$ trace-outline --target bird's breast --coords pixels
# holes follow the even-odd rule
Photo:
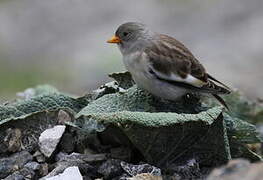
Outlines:
[[[129,71],[134,69],[138,69],[139,68],[140,70],[141,62],[141,52],[132,52],[134,53],[127,54],[123,56],[123,61],[125,66]]]
[[[132,53],[134,54],[127,55],[123,57],[123,61],[127,70],[130,72],[134,80],[138,86],[139,87],[146,90],[154,95],[165,99],[174,100],[180,97],[186,93],[186,91],[185,90],[165,82],[163,82],[157,79],[150,73],[148,68],[149,66],[149,62],[146,56],[142,53]]]

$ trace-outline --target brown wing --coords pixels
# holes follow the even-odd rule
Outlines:
[[[153,45],[145,50],[146,54],[148,55],[153,66],[156,70],[164,74],[169,75],[173,73],[180,76],[183,79],[187,77],[187,75],[191,75],[196,78],[206,83],[208,78],[205,69],[193,55],[184,45],[175,39],[166,35],[161,35],[160,34],[159,39],[154,40],[154,41]]]
[[[190,89],[194,89],[198,91],[213,93],[225,93],[230,92],[209,80],[208,76],[212,77],[207,74],[205,69],[187,48],[181,43],[175,39],[166,35],[160,35],[158,39],[153,40],[153,46],[146,48],[144,52],[146,53],[149,59],[150,63],[152,67],[151,71],[160,79],[168,81],[170,83],[174,83],[174,84],[183,86]]]
[[[166,35],[161,35],[160,38],[161,38],[161,42],[165,42],[167,50],[173,54],[177,54],[177,57],[181,59],[179,61],[180,67],[179,65],[178,71],[181,75],[185,75],[190,74],[196,78],[205,82],[207,82],[207,74],[205,69],[202,64],[199,63],[199,62],[194,56],[182,43],[171,37]],[[181,69],[181,67],[184,67],[187,66],[187,71],[185,67]]]

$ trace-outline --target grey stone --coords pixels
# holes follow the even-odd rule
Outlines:
[[[105,162],[103,163],[102,164],[98,169],[98,172],[103,175],[105,179],[111,179],[111,178],[119,176],[124,172],[120,164],[121,162],[120,160],[114,159],[110,159]]]
[[[159,168],[152,166],[148,164],[145,164],[135,165],[124,162],[121,162],[121,166],[125,172],[132,176],[135,176],[139,174],[146,173],[151,174],[155,176],[161,176],[161,170]]]
[[[35,173],[34,170],[24,167],[25,168],[20,169],[22,170],[16,171],[12,174],[5,178],[4,180],[18,180],[33,179],[35,177]]]
[[[100,154],[86,154],[72,153],[69,155],[68,155],[64,153],[58,153],[57,157],[56,155],[56,160],[59,161],[68,161],[81,160],[87,163],[96,162],[104,161],[107,160],[107,154],[104,153]]]
[[[195,159],[188,159],[190,160],[186,160],[178,161],[175,165],[174,163],[169,165],[166,169],[166,171],[170,172],[170,175],[171,173],[173,177],[177,177],[177,179],[187,179],[198,178],[202,179],[203,177],[203,176],[207,175],[207,173],[201,172],[198,161]]]
[[[41,134],[39,138],[39,144],[40,150],[45,156],[49,158],[55,150],[65,130],[66,126],[64,125],[58,125],[56,126],[52,127],[54,128],[47,129],[43,132]]]
[[[40,163],[45,162],[46,158],[45,157],[40,151],[36,151],[33,155],[33,156],[36,160],[36,161]]]
[[[55,161],[58,161],[56,162],[60,161],[65,160],[68,155],[68,154],[64,152],[60,152],[58,153],[57,153],[55,157]]]
[[[34,170],[39,170],[40,166],[41,165],[37,162],[28,162],[27,165],[26,163],[24,167]]]
[[[7,147],[7,150],[10,152],[16,152],[20,150],[21,148],[21,142],[22,134],[20,129],[16,128],[14,129],[10,128],[6,130],[6,135],[4,139],[4,142]]]
[[[3,178],[18,170],[22,168],[25,164],[33,159],[33,157],[30,153],[26,151],[22,151],[14,154],[9,157],[5,158],[1,158],[0,161],[0,178]]]
[[[17,171],[7,177],[3,179],[6,180],[24,180],[25,179],[23,175],[22,175]]]
[[[48,172],[48,167],[49,167],[47,163],[42,163],[41,165],[40,163],[39,172],[40,176],[42,177],[47,175],[49,171]]]

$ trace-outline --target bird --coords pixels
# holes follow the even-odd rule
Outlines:
[[[145,24],[137,22],[128,22],[120,25],[117,29],[115,33],[107,42],[110,43],[116,43],[123,57],[123,62],[125,67],[131,74],[133,79],[139,88],[143,89],[149,92],[153,95],[160,98],[173,101],[176,101],[186,95],[191,93],[206,94],[211,95],[218,100],[220,104],[229,109],[226,103],[222,97],[219,96],[222,94],[228,94],[232,92],[229,87],[212,76],[208,73],[203,65],[199,61],[190,51],[187,47],[173,37],[155,32],[149,29]]]

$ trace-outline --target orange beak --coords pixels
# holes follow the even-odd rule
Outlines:
[[[121,41],[122,40],[118,37],[114,35],[111,39],[107,40],[107,43],[120,43]]]

